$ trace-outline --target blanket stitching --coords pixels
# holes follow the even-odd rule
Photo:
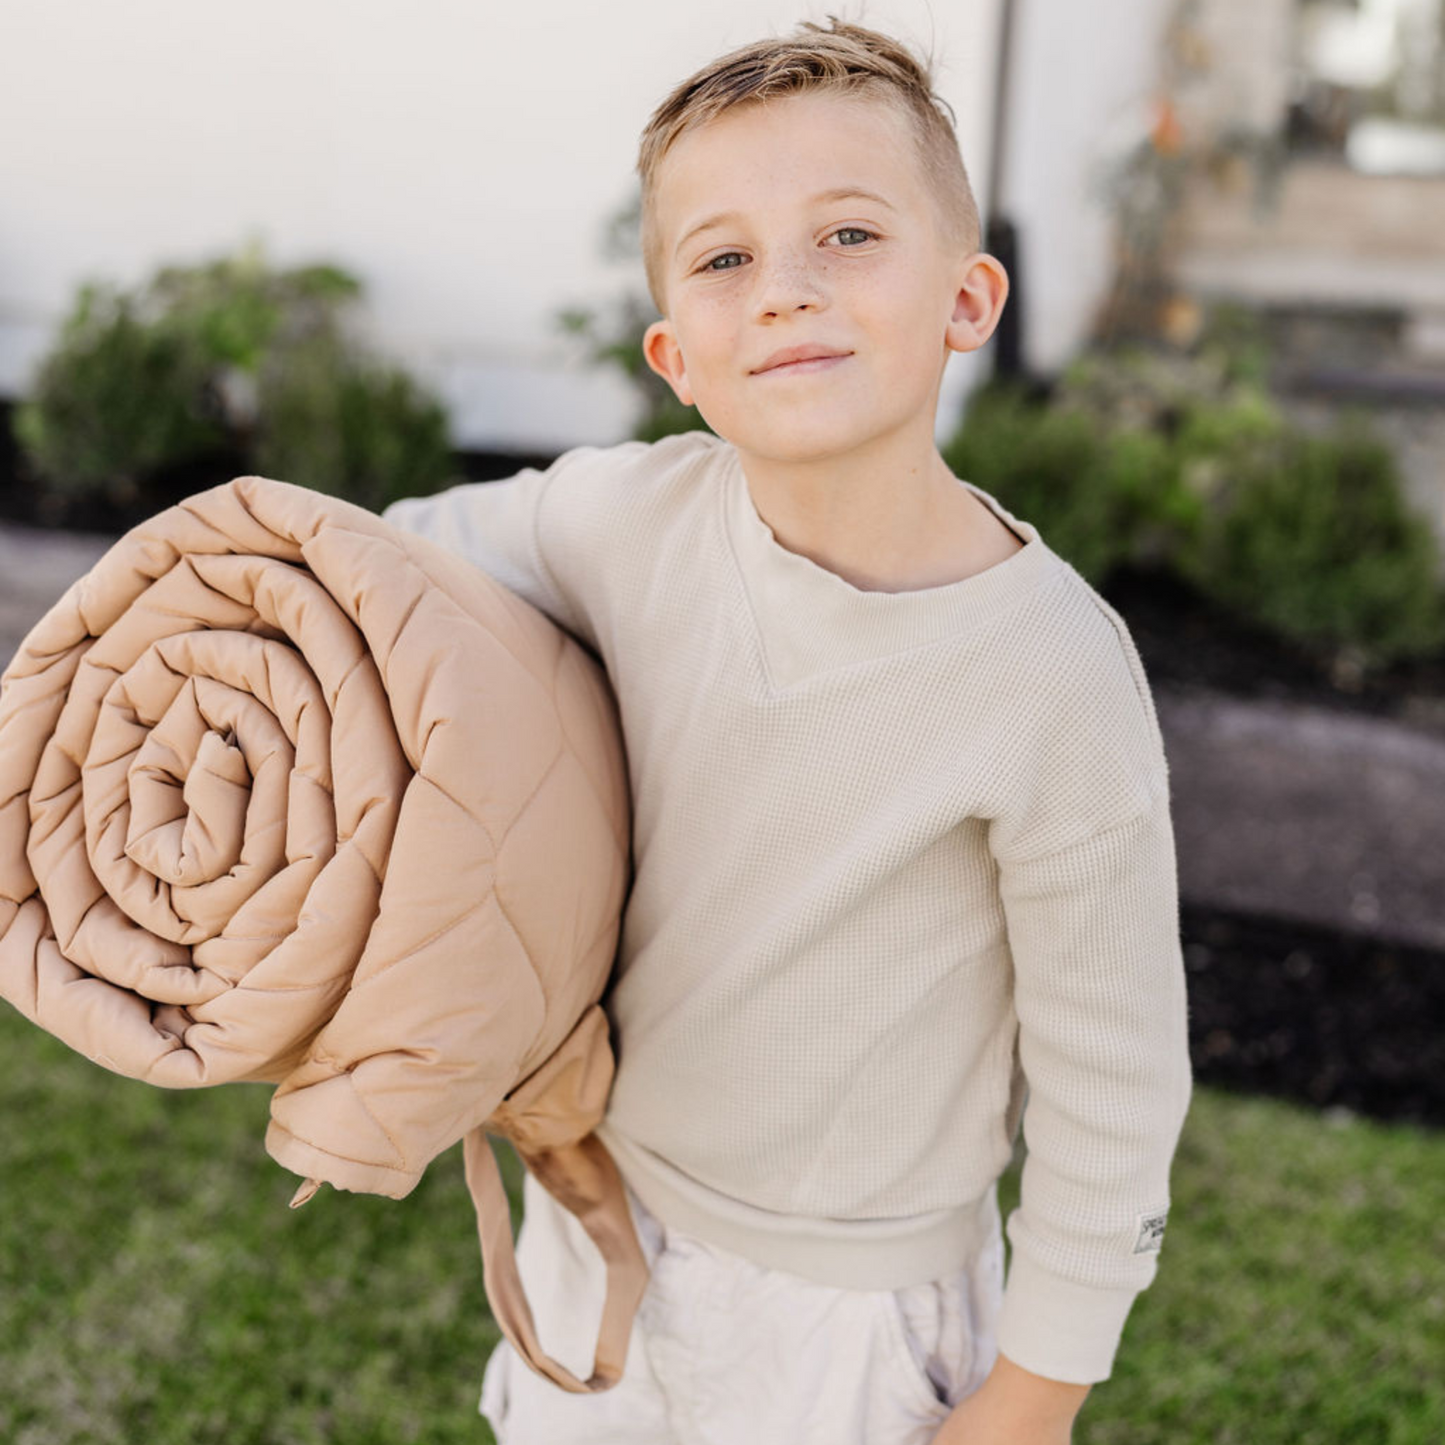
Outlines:
[[[371,655],[363,650],[336,685],[328,701],[328,707],[334,719],[336,708],[336,700],[339,696],[341,691],[354,673]]]
[[[506,842],[512,831],[518,824],[555,770],[560,762],[566,750],[559,747],[553,757],[539,775],[532,789],[517,808],[494,848],[494,854],[499,860],[501,848]]]
[[[479,628],[520,668],[540,684],[545,682],[545,675],[525,651],[520,651],[505,639],[498,630],[475,615],[431,576],[423,565],[415,559],[411,545],[412,537],[409,533],[403,540],[402,551],[407,562],[436,593],[436,597],[448,604],[460,618],[469,624]],[[508,609],[514,609],[519,605],[532,611],[542,611],[509,590],[488,572],[470,563],[463,557],[462,561],[498,590],[498,598]],[[554,622],[557,633],[555,644],[559,650],[564,649],[569,636],[565,628]],[[448,556],[460,556],[448,552]]]
[[[612,809],[587,768],[582,765],[581,754],[568,731],[566,718],[559,706],[557,710],[559,725],[570,752],[578,764],[578,769],[605,817],[611,819]],[[554,706],[560,690],[558,684],[562,668],[566,661],[566,649],[559,649],[555,661],[553,675],[553,698]],[[625,858],[630,850],[624,842],[617,824],[609,822],[609,828],[619,853]],[[611,719],[597,719],[609,728]]]
[[[422,779],[450,802],[462,813],[472,820],[474,824],[482,830],[491,846],[494,861],[498,851],[497,841],[489,827],[478,815],[459,800],[432,775],[418,770],[415,776]]]
[[[412,957],[444,936],[469,918],[485,905],[487,894],[470,905],[461,913],[449,919],[438,929],[386,963],[374,973],[369,973],[365,978],[354,982],[351,991],[355,992],[375,980],[383,977],[400,962]],[[494,890],[490,896],[495,897]]]
[[[405,1165],[394,1165],[380,1161],[359,1159],[319,1144],[282,1124],[273,1117],[271,1123],[277,1130],[300,1143],[328,1157],[368,1168],[376,1168],[404,1174],[410,1174],[415,1171]],[[388,1131],[382,1130],[384,1136]]]
[[[425,589],[420,588],[415,591],[412,599],[395,631],[391,645],[385,660],[388,665],[413,617],[427,594]]]

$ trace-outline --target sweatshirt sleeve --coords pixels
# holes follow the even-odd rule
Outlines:
[[[1030,1091],[1023,1121],[1026,1147],[1020,1206],[1008,1220],[1012,1257],[999,1330],[1000,1349],[1014,1362],[1045,1377],[1087,1384],[1108,1378],[1132,1300],[1154,1278],[1169,1204],[1169,1171],[1191,1090],[1183,963],[1178,933],[1175,857],[1167,794],[1160,794],[1140,816],[1044,857],[1013,863],[1002,869],[1001,887],[1014,961],[1020,1061]]]
[[[1047,752],[1064,760],[1044,770],[1045,793],[1068,794],[1066,817],[1030,830],[1037,849],[996,851],[1000,893],[1013,960],[1019,1062],[1028,1089],[1022,1125],[1026,1147],[1020,1204],[1007,1223],[1012,1252],[998,1336],[1001,1351],[1028,1371],[1076,1384],[1108,1379],[1128,1312],[1156,1272],[1169,1202],[1169,1172],[1191,1093],[1184,964],[1179,933],[1177,869],[1166,760],[1146,679],[1122,619],[1105,607],[1118,641],[1090,671],[1094,693],[1059,723]],[[1078,826],[1090,797],[1112,804],[1090,826]]]
[[[638,444],[626,443],[614,448],[581,447],[565,453],[545,469],[528,468],[505,480],[461,484],[434,496],[400,499],[381,512],[382,520],[402,530],[417,534],[452,550],[548,615],[557,624],[596,648],[594,628],[572,579],[557,575],[550,562],[564,541],[557,530],[568,526],[576,509],[552,504],[553,490],[579,481],[585,487],[598,473],[637,450]]]

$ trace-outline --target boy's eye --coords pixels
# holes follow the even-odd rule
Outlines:
[[[841,227],[831,234],[839,240],[840,245],[851,247],[866,243],[877,238],[872,232],[860,227]],[[705,272],[717,273],[724,270],[735,269],[745,261],[743,254],[738,252],[727,252],[714,257],[704,263],[699,269]]]

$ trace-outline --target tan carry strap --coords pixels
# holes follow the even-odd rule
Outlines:
[[[542,1350],[517,1269],[508,1203],[496,1161],[483,1128],[464,1136],[466,1178],[475,1205],[489,1304],[504,1335],[531,1368],[571,1393],[593,1393],[608,1389],[621,1379],[634,1315],[648,1282],[648,1269],[635,1233],[622,1184],[613,1161],[601,1142],[591,1134],[575,1145],[536,1153],[518,1150],[526,1166],[555,1199],[577,1218],[600,1252],[606,1266],[606,1293],[591,1376],[584,1382]]]
[[[571,1393],[596,1393],[614,1386],[622,1376],[634,1316],[648,1283],[649,1270],[634,1227],[621,1175],[606,1148],[591,1131],[603,1115],[614,1069],[604,1010],[593,1004],[548,1059],[509,1093],[486,1120],[463,1137],[465,1175],[475,1208],[489,1303],[503,1334],[532,1369]],[[488,1138],[490,1132],[509,1140],[528,1169],[550,1194],[576,1217],[601,1254],[606,1268],[605,1296],[591,1376],[584,1382],[542,1350],[517,1267],[508,1199]],[[297,1188],[290,1207],[302,1206],[319,1190],[322,1180],[309,1177]]]
[[[463,1137],[465,1174],[475,1207],[489,1302],[503,1334],[532,1369],[571,1393],[595,1393],[612,1387],[622,1375],[633,1320],[650,1275],[634,1228],[621,1176],[605,1146],[591,1132],[604,1112],[613,1066],[604,1011],[594,1004],[550,1057],[508,1095],[484,1123]],[[578,1220],[599,1251],[606,1266],[606,1291],[592,1373],[585,1383],[542,1350],[517,1269],[508,1202],[487,1133],[508,1139],[537,1181]]]

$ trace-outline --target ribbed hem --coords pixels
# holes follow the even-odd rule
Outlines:
[[[595,1131],[614,1158],[623,1179],[661,1223],[765,1267],[789,1273],[816,1283],[848,1289],[897,1289],[930,1281],[960,1268],[973,1259],[998,1226],[996,1194],[992,1187],[966,1207],[895,1218],[848,1220],[784,1214],[752,1206],[715,1191],[666,1164],[656,1154],[621,1137],[604,1122]]]
[[[380,1165],[364,1163],[334,1155],[300,1139],[273,1120],[268,1125],[264,1141],[267,1152],[280,1165],[299,1176],[321,1180],[337,1189],[398,1199],[406,1197],[419,1183],[420,1175]]]
[[[1014,1363],[1038,1375],[1068,1383],[1093,1384],[1109,1379],[1124,1325],[1138,1291],[1128,1288],[1097,1288],[1066,1280],[1037,1265],[1015,1249],[1012,1256],[997,1333],[1000,1351]]]

